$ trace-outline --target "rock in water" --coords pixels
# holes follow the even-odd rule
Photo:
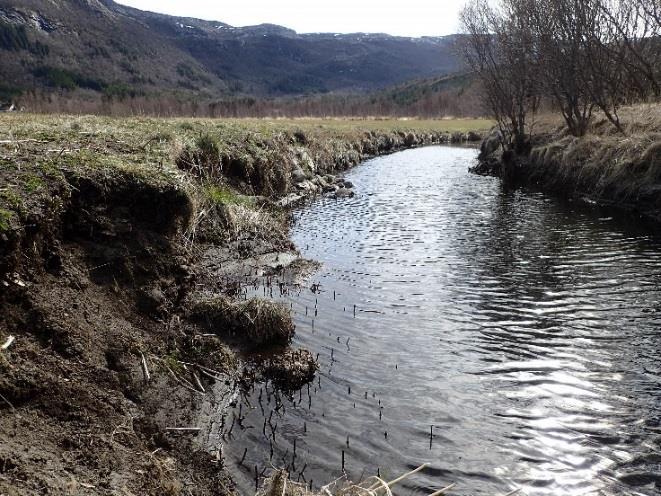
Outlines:
[[[354,191],[350,189],[346,188],[339,188],[335,193],[335,198],[343,198],[354,197],[355,195]]]

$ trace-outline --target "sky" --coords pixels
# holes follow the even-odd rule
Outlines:
[[[438,36],[456,33],[458,29],[458,14],[466,0],[411,0],[407,1],[377,0],[326,0],[322,2],[314,0],[117,0],[122,4],[145,10],[179,16],[219,21],[235,26],[242,26],[269,23],[281,25],[295,30],[300,33],[323,32],[343,33],[360,32],[375,32],[403,36]]]

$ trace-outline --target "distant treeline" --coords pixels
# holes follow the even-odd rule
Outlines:
[[[49,113],[57,112],[98,114],[122,116],[139,115],[208,117],[220,118],[267,117],[407,117],[438,118],[451,116],[468,117],[477,117],[485,114],[474,79],[469,76],[459,76],[417,81],[371,94],[320,94],[296,97],[262,98],[243,96],[214,99],[205,98],[198,100],[187,95],[147,93],[143,91],[135,91],[125,85],[114,85],[87,78],[70,71],[42,66],[34,71],[35,76],[44,81],[51,91],[42,89],[19,92],[15,89],[5,88],[4,95],[11,95],[18,105],[30,111]]]
[[[496,0],[471,0],[461,15],[465,33],[464,58],[482,83],[483,102],[499,123],[506,147],[525,154],[530,146],[530,136],[534,129],[535,117],[543,103],[550,102],[563,116],[569,132],[575,136],[582,136],[588,131],[594,112],[600,110],[619,132],[625,133],[617,111],[625,104],[661,99],[661,2],[657,0]]]

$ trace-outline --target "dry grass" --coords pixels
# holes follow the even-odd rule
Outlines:
[[[626,135],[631,135],[641,133],[661,132],[661,103],[641,103],[621,108],[619,112],[620,119]],[[536,117],[534,128],[534,134],[545,136],[552,136],[556,138],[567,135],[566,126],[560,114],[556,113],[542,113]],[[588,135],[610,136],[622,135],[617,130],[605,117],[601,112],[595,112]]]
[[[14,142],[0,146],[0,156],[16,158],[38,152],[53,156],[89,154],[101,163],[117,164],[121,162],[148,167],[158,164],[172,165],[184,147],[196,144],[201,136],[207,134],[217,137],[220,151],[238,141],[266,139],[273,138],[283,133],[292,135],[299,130],[318,139],[352,139],[367,132],[380,132],[407,131],[426,132],[485,131],[492,127],[492,121],[479,119],[421,120],[302,119],[237,119],[143,118],[139,117],[119,118],[92,116],[48,115],[21,113],[0,113],[0,141]],[[22,140],[36,140],[28,143]]]
[[[429,464],[424,464],[388,482],[378,476],[372,476],[357,482],[352,481],[345,475],[314,491],[306,485],[290,480],[290,476],[286,470],[275,471],[264,483],[256,496],[392,496],[394,486],[426,468]],[[457,484],[450,484],[433,492],[429,496],[439,496],[448,494]],[[506,496],[512,496],[520,492],[520,488],[509,492]]]
[[[202,238],[212,242],[236,241],[251,235],[284,232],[282,216],[254,196],[281,198],[292,190],[292,170],[298,166],[311,173],[344,169],[359,162],[362,158],[406,146],[411,136],[430,142],[430,137],[465,130],[479,131],[490,127],[491,122],[482,120],[456,120],[428,121],[410,120],[232,119],[228,120],[194,119],[125,118],[9,113],[0,115],[0,232],[21,228],[20,224],[59,194],[57,190],[68,190],[67,177],[94,177],[100,182],[106,182],[105,178],[132,181],[161,188],[178,188],[186,192],[194,208],[184,239],[189,248]]]
[[[299,390],[308,383],[312,382],[319,366],[312,353],[307,350],[296,350],[288,349],[281,353],[275,354],[270,356],[259,365],[259,369],[264,377],[268,377],[279,389],[287,391],[294,392]]]
[[[285,219],[276,215],[263,206],[254,206],[243,204],[230,204],[224,206],[222,215],[225,220],[227,231],[231,240],[238,240],[246,238],[255,239],[264,233],[271,233],[275,231],[281,230]]]
[[[256,298],[245,301],[237,301],[226,297],[220,296],[196,302],[192,305],[191,316],[207,325],[209,329],[216,333],[233,337],[239,341],[252,347],[261,347],[271,345],[286,345],[291,341],[295,329],[289,309],[283,305],[267,300]]]
[[[599,201],[633,205],[645,203],[645,208],[656,208],[660,206],[657,192],[661,190],[661,104],[642,104],[623,109],[620,114],[626,134],[618,133],[602,116],[596,116],[590,133],[580,138],[568,136],[557,116],[544,116],[538,123],[539,144],[533,148],[526,173],[534,180],[544,185],[578,193]]]

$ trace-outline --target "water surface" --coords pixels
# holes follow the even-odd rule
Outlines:
[[[238,463],[247,445],[244,487],[250,487],[255,467],[290,465],[294,476],[318,486],[341,475],[343,450],[346,470],[353,479],[378,472],[384,477],[396,476],[426,461],[431,466],[401,485],[398,494],[428,494],[454,481],[458,485],[451,494],[501,494],[518,487],[526,495],[661,494],[661,244],[649,229],[591,208],[528,191],[505,191],[497,180],[467,174],[477,152],[466,148],[429,147],[375,159],[348,173],[358,195],[351,199],[322,198],[297,211],[292,237],[305,256],[324,263],[308,286],[275,298],[293,306],[297,328],[295,344],[318,353],[322,371],[312,386],[281,400],[283,406],[271,415],[276,402],[271,386],[257,388],[243,408],[245,430],[235,429],[231,463]],[[274,443],[271,426],[264,428],[265,416],[276,426]]]

